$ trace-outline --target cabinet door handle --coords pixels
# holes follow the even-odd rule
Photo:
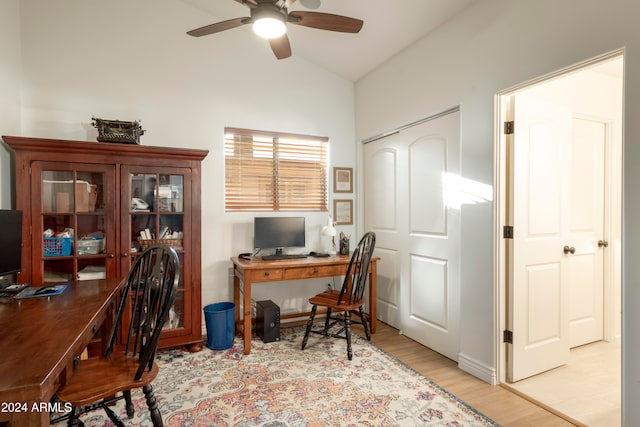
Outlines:
[[[564,246],[563,250],[564,254],[574,254],[575,252],[575,247]]]
[[[108,258],[112,259],[116,257],[115,256],[113,253],[110,253],[108,256]]]
[[[608,241],[603,240],[599,240],[598,242],[598,246],[601,247],[608,247]]]
[[[126,252],[125,252],[120,255],[124,258],[128,257],[130,255]]]

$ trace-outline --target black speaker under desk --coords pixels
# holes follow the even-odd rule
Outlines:
[[[280,340],[280,311],[279,306],[269,299],[264,301],[257,301],[256,304],[255,330],[257,335],[266,343]]]

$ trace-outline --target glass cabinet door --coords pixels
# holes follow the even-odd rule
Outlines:
[[[167,244],[175,249],[179,257],[181,265],[180,281],[175,301],[165,325],[165,335],[177,330],[184,331],[185,325],[190,325],[189,310],[185,314],[185,301],[190,301],[190,289],[185,284],[185,278],[189,274],[190,266],[185,264],[184,245],[191,237],[186,226],[189,224],[189,212],[184,208],[190,204],[190,170],[181,168],[131,167],[123,166],[121,172],[122,191],[121,208],[121,228],[122,274],[129,270],[138,255],[151,245],[158,243]]]
[[[86,280],[113,277],[117,274],[114,252],[115,244],[114,235],[115,198],[113,192],[115,185],[115,168],[110,165],[76,164],[50,162],[36,162],[32,165],[33,181],[32,212],[33,236],[42,236],[42,239],[33,239],[32,274],[32,284],[76,280]]]

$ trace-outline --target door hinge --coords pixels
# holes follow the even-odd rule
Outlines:
[[[504,330],[503,333],[503,342],[506,343],[513,344],[513,332],[509,330]]]
[[[509,135],[513,134],[514,132],[514,121],[505,121],[504,124],[504,134]]]
[[[514,230],[513,226],[504,226],[503,229],[503,238],[507,239],[512,239],[513,237]]]

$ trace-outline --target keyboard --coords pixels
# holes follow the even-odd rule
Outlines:
[[[277,260],[298,259],[303,258],[307,258],[307,254],[278,254],[274,255],[270,255],[262,256],[262,260],[268,261]]]

